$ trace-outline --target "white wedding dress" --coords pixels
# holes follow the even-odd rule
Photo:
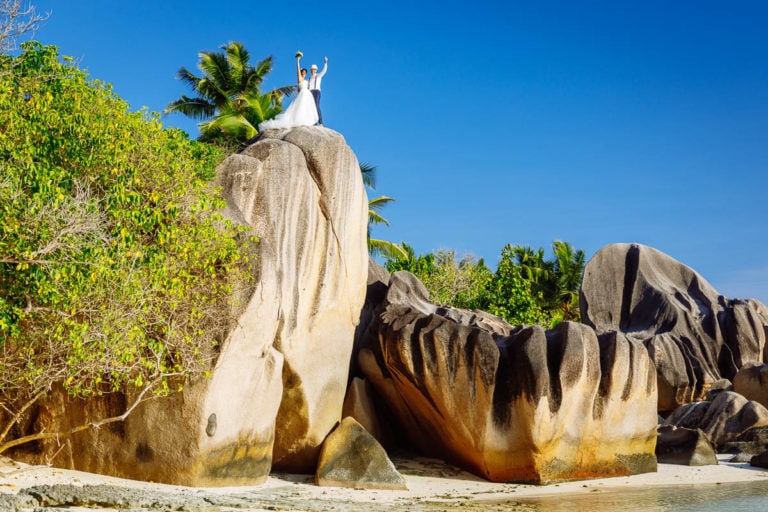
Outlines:
[[[318,121],[318,115],[314,99],[309,89],[307,80],[303,80],[299,85],[299,93],[287,109],[277,115],[274,119],[265,121],[259,124],[258,128],[260,132],[268,129],[289,128],[299,126],[310,126],[315,125]]]

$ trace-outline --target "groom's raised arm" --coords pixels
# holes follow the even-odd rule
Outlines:
[[[320,71],[317,76],[322,78],[325,74],[327,70],[328,64],[328,58],[326,57],[324,57],[324,65],[322,71]]]

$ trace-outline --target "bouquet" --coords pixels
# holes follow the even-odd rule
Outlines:
[[[297,51],[295,56],[297,59],[303,57],[303,53],[301,51]]]

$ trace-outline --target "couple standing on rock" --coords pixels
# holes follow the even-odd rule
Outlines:
[[[327,70],[328,57],[324,57],[324,65],[322,71],[317,72],[318,66],[314,63],[310,68],[311,74],[309,80],[306,79],[307,72],[306,68],[301,68],[300,61],[303,56],[302,52],[296,52],[296,66],[299,92],[296,98],[286,110],[271,120],[265,121],[259,124],[259,131],[280,128],[288,128],[299,126],[323,125],[322,115],[320,110],[321,82]]]

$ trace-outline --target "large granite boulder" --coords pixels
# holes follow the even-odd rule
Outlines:
[[[712,401],[705,401],[682,405],[676,409],[665,419],[664,424],[693,429],[701,429],[718,449],[735,440],[745,432],[756,427],[768,425],[768,410],[760,404],[754,401],[750,401],[737,393],[726,391],[716,395]]]
[[[328,437],[322,447],[315,476],[315,483],[320,486],[327,486],[372,489],[403,490],[407,489],[405,480],[388,457],[386,452],[376,439],[351,417],[346,417]]]
[[[592,328],[567,321],[549,332],[538,326],[513,327],[499,318],[483,313],[435,306],[428,301],[428,295],[422,284],[408,272],[397,272],[391,275],[385,298],[379,309],[377,337],[360,342],[359,366],[397,418],[410,442],[425,454],[446,459],[492,481],[543,482],[654,471],[657,467],[654,452],[657,424],[655,371],[644,347],[618,334],[598,338]]]
[[[730,300],[721,295],[695,271],[655,249],[638,244],[613,244],[605,247],[596,253],[586,266],[582,283],[580,303],[582,319],[599,333],[622,332],[632,339],[644,343],[658,371],[659,411],[670,411],[682,404],[703,399],[712,383],[722,378],[733,379],[736,373],[747,361],[763,361],[768,327],[768,309],[756,300]]]
[[[768,425],[764,426],[760,426],[749,429],[739,435],[731,441],[723,444],[720,448],[720,453],[730,453],[736,455],[735,460],[731,461],[748,462],[752,456],[768,451]]]
[[[753,400],[758,402],[768,408],[768,365],[754,362],[750,362],[743,366],[737,373],[733,380],[733,387],[734,391],[742,395],[749,400]]]
[[[186,385],[183,393],[141,404],[124,422],[82,432],[61,443],[53,441],[21,447],[17,454],[31,462],[51,462],[60,466],[123,477],[194,486],[257,484],[266,479],[274,462],[291,469],[313,472],[323,440],[340,420],[355,329],[365,294],[368,258],[366,245],[367,201],[357,160],[341,135],[324,128],[306,127],[268,133],[241,153],[228,157],[219,167],[217,180],[228,203],[223,215],[250,228],[260,238],[256,285],[232,302],[241,304],[209,377]],[[104,399],[76,400],[61,392],[35,410],[33,430],[59,431],[123,412],[134,397],[114,394]]]
[[[713,445],[704,432],[699,429],[692,429],[667,425],[659,425],[656,449],[657,461],[660,463],[691,466],[718,465],[717,455]]]
[[[367,231],[368,204],[357,159],[340,134],[324,128],[301,127],[296,129],[271,131],[240,154],[229,157],[221,166],[219,178],[231,206],[237,209],[260,237],[260,272],[259,287],[254,295],[257,311],[248,319],[254,327],[253,335],[269,341],[283,356],[283,398],[278,413],[272,464],[280,470],[313,473],[322,441],[340,419],[348,378],[348,364],[338,364],[350,360],[356,327],[365,297],[368,264]]]

